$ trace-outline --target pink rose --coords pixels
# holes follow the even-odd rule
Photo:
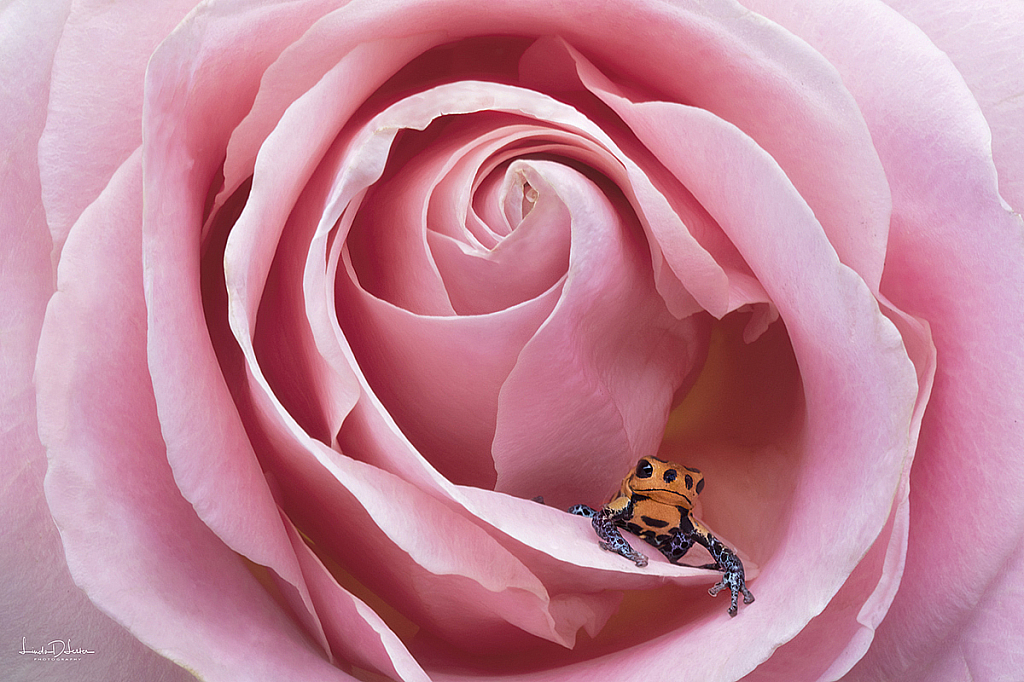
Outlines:
[[[22,679],[200,679],[591,680],[1011,680],[1018,674],[1024,590],[1024,229],[1018,212],[1024,205],[1024,8],[997,0],[970,2],[681,2],[374,0],[39,2],[15,0],[0,14],[4,149],[2,206],[4,539],[4,665]],[[563,510],[575,503],[601,506],[641,455],[656,455],[702,469],[707,485],[698,516],[743,559],[756,601],[729,618],[726,599],[707,595],[719,572],[667,563],[651,546],[646,568],[599,548],[590,523]],[[60,668],[30,650],[59,638],[86,650]]]

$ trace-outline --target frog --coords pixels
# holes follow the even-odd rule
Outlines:
[[[713,535],[707,527],[693,516],[694,506],[705,485],[704,476],[699,470],[652,456],[640,457],[635,467],[622,481],[619,491],[598,511],[584,504],[571,506],[569,513],[590,518],[602,549],[616,553],[634,562],[637,567],[645,567],[648,563],[647,556],[635,550],[620,533],[620,528],[636,535],[655,547],[673,564],[678,564],[695,542],[709,550],[714,562],[699,567],[723,572],[722,580],[708,590],[712,598],[727,587],[731,595],[730,616],[737,616],[738,598],[742,592],[744,605],[752,603],[755,598],[746,585],[743,563],[736,553]]]

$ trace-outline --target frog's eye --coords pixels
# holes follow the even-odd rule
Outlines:
[[[668,469],[663,473],[663,478],[666,483],[671,483],[676,480],[678,474],[675,469]]]
[[[693,485],[693,478],[688,474],[687,474],[684,479],[686,488],[689,489],[687,490],[692,489]]]
[[[653,474],[653,465],[645,459],[643,459],[638,462],[635,473],[638,478],[650,478]]]
[[[705,482],[703,478],[697,482],[697,483],[695,491],[699,495],[702,491],[704,487]]]

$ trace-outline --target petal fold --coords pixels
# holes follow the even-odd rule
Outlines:
[[[72,574],[94,602],[113,613],[138,638],[162,654],[211,680],[236,679],[242,670],[252,677],[344,679],[259,585],[238,556],[205,526],[179,491],[167,462],[147,365],[141,261],[141,155],[137,152],[117,173],[99,200],[89,207],[70,234],[60,265],[57,293],[49,304],[40,347],[37,374],[41,437],[48,450],[47,499],[59,527]]]

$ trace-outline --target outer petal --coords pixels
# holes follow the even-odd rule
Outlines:
[[[117,168],[140,145],[144,74],[152,51],[196,4],[198,0],[167,0],[154,4],[145,0],[112,3],[93,0],[73,0],[71,13],[63,32],[55,58],[46,127],[39,143],[43,199],[55,246],[55,261],[72,225],[87,205],[97,197]]]
[[[887,3],[920,28],[950,59],[966,82],[977,101],[992,133],[992,157],[999,175],[999,193],[1019,212],[1024,210],[1024,89],[1024,50],[1020,49],[1024,34],[1024,3],[999,0],[949,0],[923,2],[919,0],[887,0]]]
[[[893,190],[893,220],[882,292],[903,309],[930,322],[938,355],[936,380],[911,475],[911,524],[905,579],[870,651],[851,674],[851,679],[892,679],[932,659],[945,640],[959,629],[1024,533],[1024,397],[1024,360],[1019,351],[1024,331],[1024,237],[1020,217],[1010,214],[998,194],[990,146],[990,131],[973,97],[951,63],[917,28],[879,2],[837,2],[826,9],[814,3],[746,3],[803,36],[835,65],[863,111]],[[958,528],[969,529],[970,543],[950,531],[950,510],[956,510]],[[976,547],[986,548],[983,557],[976,556]],[[881,46],[899,46],[896,54]]]
[[[279,31],[274,8],[260,7],[245,10],[203,5],[153,54],[147,74],[143,167],[146,198],[142,223],[149,368],[158,405],[161,431],[178,487],[206,524],[231,548],[257,563],[271,569],[308,603],[301,571],[266,480],[245,433],[210,338],[218,329],[207,322],[198,289],[204,281],[199,269],[200,229],[208,188],[227,142],[227,129],[242,117],[252,96],[251,82],[263,66],[258,59],[238,66],[249,70],[226,85],[218,70],[217,54],[196,61],[195,54],[206,39],[224,53],[263,34]],[[198,93],[217,84],[218,100],[201,102]],[[210,115],[211,125],[197,125],[195,120]],[[224,10],[235,22],[225,21],[219,12]],[[301,12],[292,21],[302,23]]]
[[[69,576],[60,539],[43,496],[42,482],[45,469],[45,452],[38,438],[35,395],[32,380],[37,344],[47,302],[54,289],[50,238],[42,207],[36,148],[46,117],[51,63],[70,3],[27,1],[6,3],[0,15],[0,82],[4,83],[0,112],[0,139],[5,140],[0,167],[0,293],[4,301],[0,308],[0,465],[5,474],[0,487],[0,548],[0,576],[4,576],[0,590],[0,640],[9,643],[0,650],[0,668],[6,678],[32,682],[105,682],[112,679],[185,680],[193,677],[144,646],[88,600]],[[96,651],[72,661],[35,660],[35,655],[19,653],[24,636],[27,648],[40,648],[55,639],[71,639],[71,645]]]
[[[976,605],[961,630],[942,643],[941,651],[918,675],[906,677],[911,682],[940,682],[944,680],[979,680],[1009,682],[1018,679],[1024,657],[1024,642],[1021,637],[1021,624],[1020,605],[1024,600],[1024,550],[1019,545],[1013,556],[1007,560]]]
[[[140,230],[142,191],[140,154],[136,154],[116,173],[110,186],[82,217],[70,235],[60,267],[59,290],[48,307],[37,368],[41,436],[48,449],[47,498],[61,531],[71,572],[95,602],[112,611],[142,642],[209,679],[345,679],[274,601],[233,552],[203,524],[178,490],[166,462],[146,361]]]

